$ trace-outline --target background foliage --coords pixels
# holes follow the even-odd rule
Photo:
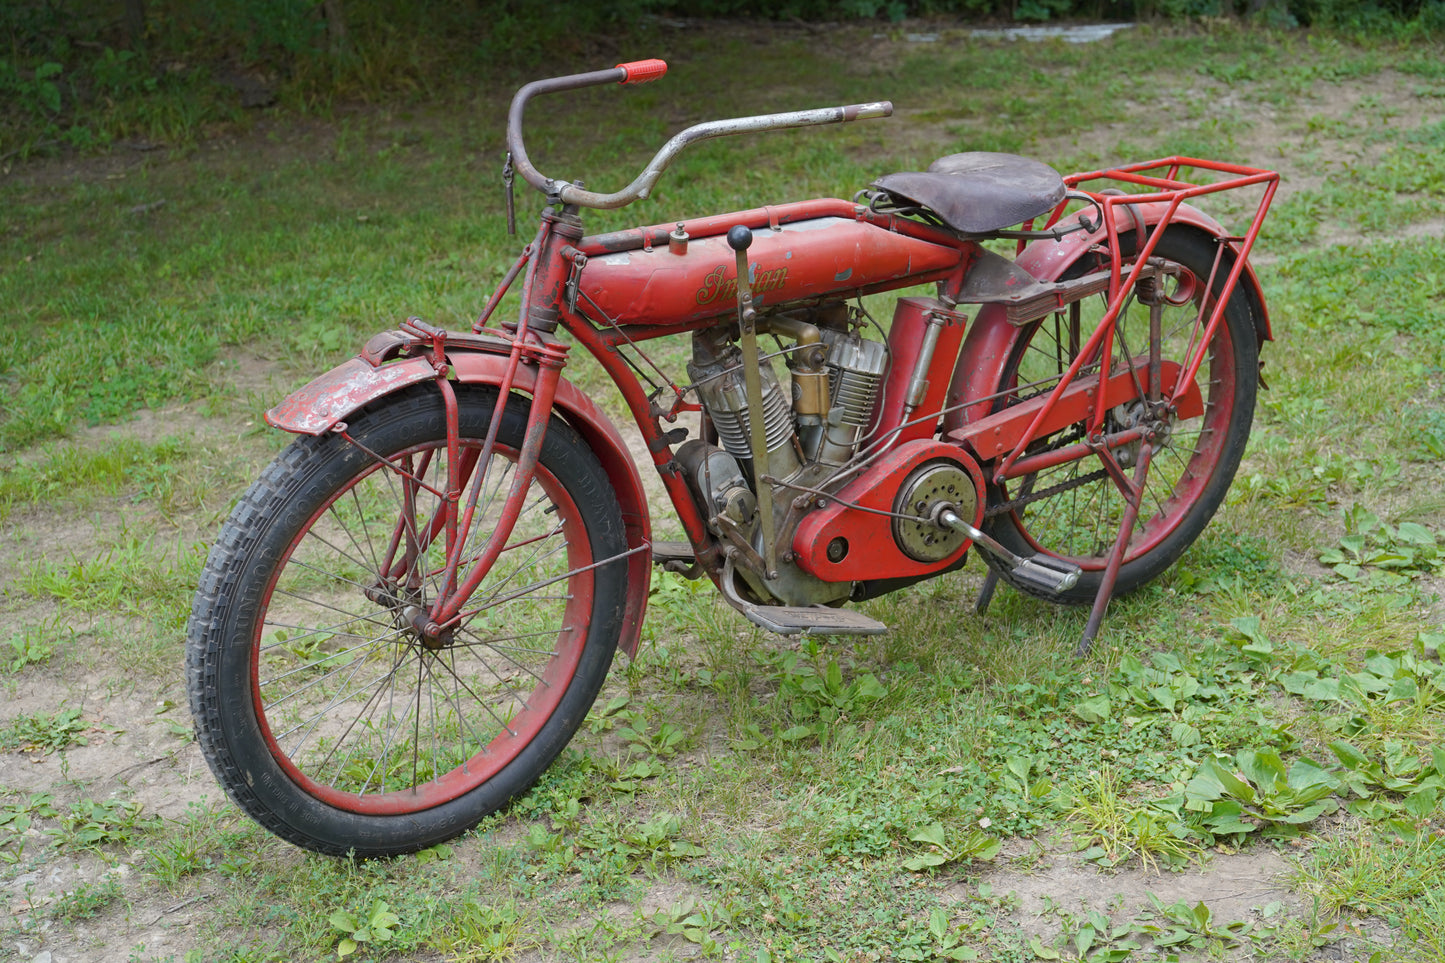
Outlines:
[[[868,0],[618,0],[607,5],[571,0],[542,4],[505,0],[407,2],[403,0],[242,0],[221,4],[192,0],[16,0],[0,5],[0,159],[68,148],[95,149],[121,140],[191,142],[238,116],[238,110],[281,103],[321,111],[337,99],[373,101],[400,93],[423,96],[497,68],[521,70],[547,59],[594,49],[609,52],[620,26],[680,16],[819,21],[858,20],[893,22],[912,17],[988,22],[1037,22],[1076,19],[1177,21],[1221,17],[1248,19],[1279,28],[1312,27],[1376,34],[1427,35],[1445,29],[1445,0]]]

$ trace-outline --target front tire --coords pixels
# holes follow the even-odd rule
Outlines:
[[[445,539],[429,528],[446,488],[446,424],[440,392],[428,384],[391,397],[351,419],[347,433],[298,438],[271,464],[238,504],[210,554],[192,610],[187,639],[188,690],[202,752],[229,796],[259,823],[286,840],[320,853],[377,856],[415,851],[459,835],[527,789],[566,745],[591,706],[609,669],[622,626],[627,577],[625,540],[620,508],[602,467],[574,430],[554,417],[547,428],[538,468],[506,549],[468,602],[454,631],[440,639],[415,628],[440,589]],[[527,403],[514,397],[506,404],[466,554],[480,553],[510,487],[527,420]],[[475,471],[495,405],[496,391],[458,386],[461,469]]]

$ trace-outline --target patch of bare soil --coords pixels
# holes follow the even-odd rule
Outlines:
[[[1049,931],[1041,920],[1055,909],[1075,914],[1091,909],[1104,909],[1125,920],[1152,908],[1151,895],[1165,904],[1207,902],[1217,921],[1250,920],[1267,903],[1294,901],[1285,883],[1292,865],[1275,851],[1264,849],[1249,854],[1216,854],[1198,871],[1180,873],[1132,866],[1108,873],[1070,853],[1048,853],[1024,870],[1004,866],[986,873],[980,881],[992,886],[996,894],[1013,894],[1018,900],[1015,914],[1024,930],[1036,936]]]
[[[21,805],[44,793],[57,813],[67,813],[83,802],[133,801],[143,817],[179,822],[216,806],[222,795],[192,739],[181,671],[182,631],[157,638],[155,625],[114,613],[95,616],[54,601],[36,601],[11,593],[0,596],[0,642],[28,631],[55,648],[48,662],[0,676],[0,730],[22,717],[76,709],[84,722],[83,743],[55,753],[33,746],[0,753],[0,806]],[[122,959],[142,943],[141,959],[179,959],[199,945],[193,928],[207,917],[206,901],[216,888],[205,881],[176,894],[149,881],[145,850],[97,853],[71,843],[62,845],[40,829],[56,830],[57,820],[37,820],[0,862],[0,917],[9,938],[0,958],[71,963]],[[188,545],[213,536],[215,512],[189,511],[169,517],[153,504],[123,497],[95,499],[79,509],[14,512],[6,522],[7,551],[0,560],[0,585],[12,584],[23,569],[45,561],[65,567],[102,555],[127,533],[144,533],[160,544]],[[207,417],[190,404],[158,411],[142,410],[126,423],[78,430],[68,441],[23,455],[31,460],[53,457],[65,446],[83,450],[123,440],[154,444],[168,438],[205,439],[205,450],[218,460],[240,461],[252,475],[266,457],[267,447],[253,429],[224,418]],[[230,366],[241,389],[272,393],[278,376],[275,366],[236,356]],[[218,492],[213,496],[221,507],[235,492]],[[100,902],[94,910],[76,911],[88,898]],[[11,647],[0,644],[0,657],[9,662]]]
[[[18,862],[0,869],[0,917],[9,917],[18,927],[3,958],[29,960],[49,951],[51,963],[97,963],[124,958],[128,950],[144,942],[146,959],[179,958],[197,945],[190,929],[206,915],[201,898],[181,899],[145,879],[147,865],[144,850],[99,854],[71,845],[51,847],[52,841],[33,827],[10,850]],[[15,698],[7,700],[5,714],[54,710],[60,706],[79,708],[90,724],[85,744],[60,753],[10,752],[0,754],[0,783],[7,803],[21,803],[42,792],[51,795],[56,811],[67,813],[83,801],[102,803],[115,799],[139,802],[141,815],[181,821],[193,804],[208,808],[221,796],[194,743],[161,724],[160,702],[147,687],[125,694],[112,692],[114,680],[91,675],[62,696],[37,678],[21,684]],[[79,906],[88,895],[113,892],[121,898],[105,902],[91,919],[67,919],[67,904]],[[185,724],[184,708],[163,717]]]

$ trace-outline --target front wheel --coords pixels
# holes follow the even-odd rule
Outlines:
[[[1167,417],[1156,421],[1160,443],[1155,449],[1114,591],[1120,595],[1136,589],[1164,572],[1198,536],[1222,502],[1245,450],[1255,405],[1258,374],[1258,342],[1244,293],[1236,286],[1220,324],[1203,349],[1203,361],[1193,382],[1202,402],[1202,415],[1185,419]],[[1084,604],[1094,601],[1125,516],[1125,498],[1100,459],[1091,456],[990,485],[983,529],[1018,555],[1042,553],[1077,565],[1083,573],[1072,589],[1044,596],[1059,603]],[[1147,363],[1155,340],[1161,360],[1182,365],[1200,348],[1202,328],[1212,312],[1229,267],[1214,238],[1177,228],[1161,237],[1153,255],[1173,265],[1162,282],[1159,331],[1151,333],[1150,308],[1132,293],[1117,321],[1109,370],[1135,369],[1135,384],[1148,384]],[[1051,391],[1088,341],[1105,309],[1101,295],[1075,314],[1064,312],[1021,328],[1010,346],[995,400],[995,411]],[[1118,432],[1152,417],[1144,397],[1109,410],[1104,433]],[[1086,437],[1087,425],[1079,423],[1031,443],[1029,455],[1076,446]],[[1141,450],[1138,444],[1114,450],[1119,463],[1131,474]],[[1004,580],[1031,594],[1042,594],[1038,588],[1014,578],[1005,567],[995,566]],[[1087,258],[1067,272],[1064,279],[1083,275],[1104,265]],[[1098,369],[1099,359],[1085,357],[1079,379]],[[1134,250],[1133,233],[1120,235],[1121,249]]]
[[[188,691],[203,754],[228,794],[260,824],[293,843],[322,853],[379,856],[419,850],[462,833],[529,787],[567,743],[591,706],[609,669],[621,630],[627,585],[623,521],[617,500],[600,463],[573,429],[552,418],[533,481],[507,546],[463,609],[459,623],[440,635],[420,629],[443,580],[445,545],[440,509],[447,486],[446,422],[440,392],[428,384],[388,399],[352,418],[347,433],[298,438],[273,462],[237,505],[209,557],[193,607],[187,638]],[[510,488],[527,420],[527,404],[515,397],[506,404],[490,465],[479,461],[495,405],[496,391],[459,386],[459,471],[465,482],[485,470],[466,554],[480,554]]]

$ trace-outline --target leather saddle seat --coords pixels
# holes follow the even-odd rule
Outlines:
[[[903,172],[886,175],[873,182],[872,186],[932,211],[948,226],[964,234],[981,235],[1004,229],[1047,213],[1065,197],[1065,185],[1060,174],[1044,163],[1013,154],[989,152],[966,152],[946,156],[935,161],[923,172]]]

